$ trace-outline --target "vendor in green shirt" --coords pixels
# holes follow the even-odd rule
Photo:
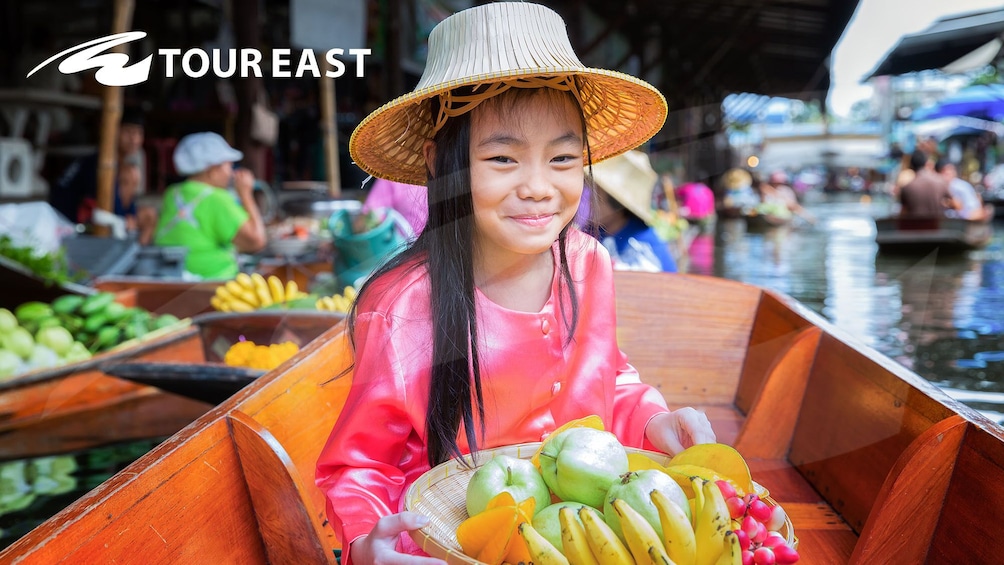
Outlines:
[[[253,195],[254,175],[246,169],[234,170],[233,163],[242,159],[243,154],[229,145],[220,135],[212,132],[189,134],[180,140],[173,154],[175,169],[187,179],[166,189],[154,240],[157,246],[182,246],[188,249],[185,266],[187,271],[204,279],[232,279],[238,272],[236,252],[253,253],[262,249],[267,243],[264,223]],[[226,189],[232,177],[239,203]]]

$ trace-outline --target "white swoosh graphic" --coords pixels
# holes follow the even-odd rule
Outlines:
[[[141,83],[149,78],[153,55],[128,66],[129,56],[124,53],[103,53],[116,46],[146,37],[147,33],[140,31],[131,31],[91,40],[65,50],[45,60],[28,73],[28,77],[55,60],[69,54],[58,66],[58,70],[64,74],[71,74],[90,69],[97,68],[94,79],[106,86],[129,86]]]

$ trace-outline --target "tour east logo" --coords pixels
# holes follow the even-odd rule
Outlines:
[[[149,78],[155,55],[150,55],[131,64],[128,54],[110,51],[116,46],[146,38],[147,32],[131,31],[91,40],[62,51],[48,58],[29,72],[27,78],[55,61],[60,60],[57,69],[65,75],[95,69],[95,80],[105,86],[130,86],[144,82]],[[161,60],[165,78],[173,78],[178,67],[184,75],[190,78],[200,78],[208,74],[220,78],[257,76],[262,77],[262,53],[256,49],[208,49],[194,48],[186,49],[157,49],[156,57]],[[355,57],[355,77],[364,77],[364,58],[372,53],[370,49],[350,49],[334,48],[323,52],[320,61],[312,49],[303,49],[295,61],[291,49],[280,48],[271,50],[271,78],[285,78],[310,76],[320,79],[324,62],[329,66],[323,73],[328,78],[338,78],[346,72],[345,63],[338,57]]]

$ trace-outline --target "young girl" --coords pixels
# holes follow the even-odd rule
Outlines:
[[[540,440],[569,420],[597,413],[625,445],[672,452],[716,438],[706,417],[689,407],[670,412],[660,392],[642,382],[617,345],[611,260],[596,240],[571,227],[584,183],[583,163],[616,155],[640,144],[660,129],[667,113],[664,99],[652,86],[623,74],[583,67],[572,52],[560,17],[545,7],[523,3],[495,3],[466,10],[447,18],[431,33],[428,65],[417,89],[373,112],[355,131],[349,145],[357,165],[375,176],[428,187],[428,221],[418,239],[366,282],[348,322],[355,353],[351,391],[317,464],[317,483],[327,497],[329,519],[343,546],[343,563],[436,563],[417,548],[406,532],[423,527],[428,519],[402,510],[405,489],[432,465],[482,449]]]

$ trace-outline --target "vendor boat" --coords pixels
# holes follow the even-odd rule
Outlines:
[[[617,272],[615,276],[620,344],[645,381],[657,386],[673,406],[698,406],[709,416],[722,442],[734,445],[747,459],[753,475],[789,513],[799,543],[800,563],[1000,563],[1004,542],[996,530],[1004,517],[1004,431],[981,414],[954,400],[926,380],[854,339],[785,295],[737,282],[704,276]],[[112,562],[168,565],[180,562],[229,563],[333,563],[338,545],[325,519],[323,496],[313,483],[315,461],[346,399],[352,375],[344,372],[351,360],[342,324],[334,326],[277,369],[253,382],[0,553],[0,562],[27,564]]]
[[[936,250],[946,253],[958,253],[984,247],[993,239],[992,210],[984,219],[976,220],[942,217],[906,217],[892,216],[875,219],[876,231],[876,241],[881,252],[926,254]]]
[[[225,366],[222,359],[228,348],[242,337],[260,343],[271,343],[275,340],[305,344],[341,321],[343,315],[309,310],[289,310],[240,313],[217,313],[201,315],[81,362],[28,373],[0,382],[0,460],[17,459],[75,451],[112,443],[170,436],[240,389],[264,371],[251,371]]]

